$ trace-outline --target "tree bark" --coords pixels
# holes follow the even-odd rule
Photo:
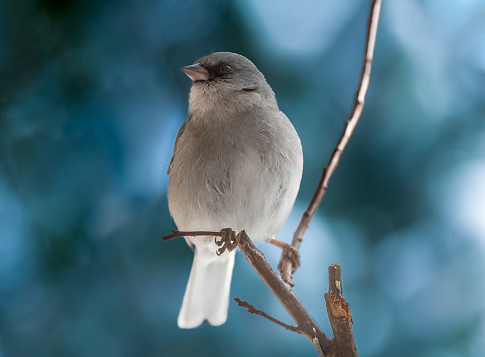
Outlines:
[[[329,278],[329,291],[325,294],[325,298],[328,316],[332,329],[334,337],[331,342],[331,345],[329,357],[357,357],[358,353],[353,334],[352,327],[353,322],[351,314],[349,310],[349,306],[342,294],[341,265],[338,263],[332,265],[328,268]]]

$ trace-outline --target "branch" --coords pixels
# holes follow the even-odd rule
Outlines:
[[[332,340],[331,353],[330,355],[336,357],[357,357],[358,353],[355,342],[352,330],[352,316],[349,310],[348,304],[342,294],[341,265],[337,263],[338,264],[333,264],[328,268],[329,278],[329,292],[325,294],[325,297],[327,312],[332,329],[334,337]]]
[[[286,324],[270,316],[264,312],[256,309],[245,301],[235,298],[238,305],[247,308],[250,313],[262,316],[289,330],[302,334],[310,340],[315,347],[319,356],[336,357],[358,357],[358,354],[352,330],[352,317],[347,303],[342,294],[341,264],[333,264],[328,268],[329,280],[329,289],[325,296],[328,317],[335,337],[331,340],[320,328],[293,290],[289,285],[285,283],[271,267],[264,255],[253,243],[243,230],[238,236],[239,240],[238,245],[248,261],[296,323],[297,327]]]
[[[182,231],[172,230],[172,234],[164,236],[160,239],[163,241],[167,241],[174,238],[188,236],[217,236],[221,237],[223,233],[219,232],[211,231]]]
[[[302,335],[306,336],[313,344],[316,337],[319,343],[320,348],[324,351],[330,351],[331,341],[324,331],[320,328],[306,308],[296,295],[292,288],[281,279],[268,262],[263,254],[254,244],[247,235],[245,231],[239,233],[239,241],[238,245],[241,250],[250,264],[262,279],[296,323]]]
[[[239,306],[247,309],[249,313],[257,315],[263,317],[276,324],[283,327],[288,330],[300,334],[302,333],[300,329],[297,327],[292,326],[285,323],[269,315],[263,311],[259,310],[258,310],[253,306],[247,302],[238,298],[234,298],[234,299],[238,305]]]
[[[328,188],[328,183],[338,164],[341,156],[358,122],[364,107],[365,97],[369,84],[374,50],[381,5],[381,0],[372,0],[367,27],[366,42],[365,50],[360,79],[359,86],[355,96],[354,102],[351,110],[343,133],[328,162],[323,171],[320,181],[314,194],[293,236],[291,245],[299,250],[303,240],[303,236],[308,228],[310,223],[318,208]],[[291,276],[296,269],[292,262],[282,255],[279,266],[282,279],[288,283],[291,281]]]

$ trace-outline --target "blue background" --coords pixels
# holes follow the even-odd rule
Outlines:
[[[180,330],[175,325],[193,255],[181,238],[163,244],[158,238],[175,228],[166,204],[167,168],[178,128],[185,118],[190,81],[179,69],[214,51],[233,51],[247,56],[258,66],[274,89],[281,109],[290,117],[302,140],[305,160],[301,190],[295,208],[278,238],[289,241],[343,128],[358,82],[369,2],[357,0],[291,1],[154,0],[134,1],[21,0],[0,2],[0,357],[89,356],[289,356],[316,355],[308,341],[230,303],[228,323],[220,327],[203,326],[193,330]],[[302,266],[294,276],[295,290],[325,331],[329,331],[323,295],[327,288],[327,266],[336,261],[343,264],[344,293],[353,314],[355,336],[361,356],[483,356],[485,345],[485,2],[476,0],[384,0],[370,87],[363,116],[331,181],[329,191],[307,233],[301,250]],[[236,261],[231,296],[238,297],[290,324],[291,320],[239,252]],[[276,247],[259,245],[275,267],[281,254]]]

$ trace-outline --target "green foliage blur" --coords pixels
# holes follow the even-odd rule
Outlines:
[[[302,140],[305,160],[303,181],[296,205],[278,238],[289,241],[339,137],[352,104],[360,72],[369,2],[360,0],[323,1],[193,0],[105,0],[0,0],[0,357],[169,356],[313,356],[314,348],[306,339],[230,304],[228,323],[220,327],[203,326],[193,330],[181,330],[175,325],[193,255],[182,238],[162,243],[159,238],[176,228],[166,207],[167,170],[177,130],[185,119],[190,81],[179,69],[212,51],[231,51],[245,55],[257,65],[275,91],[280,107],[294,124]],[[372,76],[364,113],[330,183],[329,191],[307,233],[301,251],[302,266],[294,276],[295,290],[323,328],[331,334],[324,303],[328,264],[342,262],[344,290],[353,315],[355,337],[361,356],[484,356],[485,336],[485,3],[481,1],[384,0]],[[231,293],[287,323],[293,322],[239,253]],[[259,245],[276,268],[280,253],[275,247]]]

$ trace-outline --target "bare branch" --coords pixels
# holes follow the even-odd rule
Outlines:
[[[257,315],[263,317],[276,324],[283,327],[288,330],[302,335],[302,331],[297,327],[292,326],[285,323],[269,315],[263,311],[259,310],[258,310],[253,306],[247,302],[238,298],[234,298],[234,299],[239,306],[247,309],[249,313]]]
[[[313,344],[314,338],[318,339],[320,346],[323,351],[330,351],[330,338],[321,329],[303,304],[296,295],[292,288],[282,280],[278,274],[274,271],[262,252],[256,247],[244,230],[238,234],[239,238],[239,247],[248,261],[264,282],[280,302],[296,323],[301,332],[300,333],[309,339]]]
[[[314,194],[293,236],[292,244],[296,249],[300,249],[303,237],[325,194],[328,188],[328,183],[338,164],[341,156],[357,124],[363,110],[366,95],[369,84],[374,50],[381,6],[381,0],[372,0],[371,4],[369,17],[367,26],[366,43],[361,73],[358,89],[355,96],[354,103],[350,112],[344,131],[327,164],[324,168],[320,181]],[[282,279],[290,284],[292,274],[296,268],[291,261],[282,255],[279,266],[281,266],[280,271]]]
[[[348,304],[342,294],[341,265],[337,263],[338,264],[333,264],[328,268],[329,280],[329,292],[325,294],[325,299],[327,308],[327,312],[334,336],[332,343],[330,356],[335,357],[358,357],[358,353],[355,342],[352,330],[352,316],[349,310]]]
[[[217,236],[221,237],[223,233],[219,232],[209,231],[182,231],[172,230],[172,234],[164,236],[160,239],[163,241],[167,241],[174,238],[188,236]]]

